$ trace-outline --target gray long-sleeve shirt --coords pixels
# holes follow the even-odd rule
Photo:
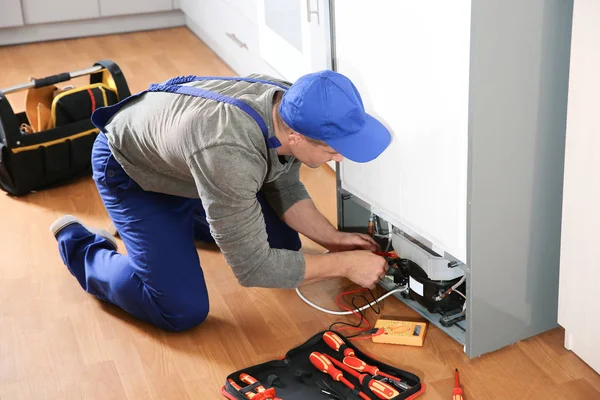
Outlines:
[[[305,262],[301,252],[270,248],[260,205],[256,196],[260,190],[279,217],[296,202],[310,197],[299,179],[300,162],[292,157],[279,157],[274,149],[268,149],[263,134],[254,119],[234,105],[180,94],[149,92],[127,105],[107,124],[107,135],[111,151],[128,175],[145,190],[192,198],[200,198],[206,213],[212,235],[240,283],[245,286],[290,288],[298,286],[304,278]],[[274,94],[283,89],[273,85],[235,81],[211,80],[195,82],[188,84],[242,100],[254,108],[262,117],[267,125],[270,137],[274,135],[272,112]],[[249,77],[277,81],[272,77],[256,75]],[[276,81],[289,87],[290,82]]]

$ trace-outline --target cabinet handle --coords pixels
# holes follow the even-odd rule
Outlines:
[[[317,10],[315,11],[314,12],[311,8],[311,0],[306,0],[307,12],[307,18],[309,23],[313,22],[312,21],[311,15],[314,14],[317,16],[317,24],[320,25],[318,6],[319,5],[318,0],[317,1]]]
[[[247,45],[243,42],[237,38],[237,36],[233,33],[226,33],[226,35],[240,47],[243,48],[248,49]]]

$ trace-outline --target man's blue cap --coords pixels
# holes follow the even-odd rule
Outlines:
[[[287,125],[295,131],[310,138],[324,141],[332,148],[346,158],[356,162],[368,162],[378,157],[387,147],[391,140],[391,135],[387,128],[376,119],[365,112],[361,97],[357,89],[351,81],[342,74],[330,70],[326,70],[301,76],[284,94],[279,109],[280,115]]]

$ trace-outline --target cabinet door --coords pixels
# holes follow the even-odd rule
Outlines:
[[[99,0],[100,11],[101,16],[109,16],[144,13],[172,10],[173,8],[173,0],[129,0],[125,1],[119,0]]]
[[[2,0],[2,3],[0,15],[0,28],[6,27],[10,27],[23,25],[23,21],[22,14],[21,5],[19,0]]]
[[[293,81],[307,73],[330,68],[329,0],[291,0],[287,1],[275,0],[257,0],[260,55],[263,59],[288,80]]]
[[[23,13],[26,24],[32,24],[52,22],[76,20],[100,17],[97,0],[55,0],[51,1],[43,0],[22,0]]]
[[[228,3],[247,18],[254,24],[258,23],[257,22],[257,0],[223,0]]]

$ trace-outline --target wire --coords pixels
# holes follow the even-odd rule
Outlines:
[[[359,319],[357,323],[353,325],[347,322],[339,321],[333,323],[329,326],[329,330],[333,330],[334,325],[345,325],[345,327],[339,328],[338,331],[347,330],[349,329],[361,331],[356,335],[352,335],[354,336],[361,335],[364,331],[369,330],[371,326],[368,320],[364,316],[362,310],[357,312],[353,312]],[[363,291],[365,289],[360,289],[349,292],[341,293],[336,299],[336,304],[341,308],[347,310],[351,310],[343,305],[341,302],[341,297],[348,294],[359,292]],[[352,297],[352,304],[355,309],[359,309],[355,302],[357,298],[362,298],[368,304],[368,300],[363,296],[358,296],[356,295]],[[367,322],[367,327],[362,327],[363,321]]]
[[[453,291],[460,295],[464,298],[466,299],[466,297],[463,293],[456,289],[453,290]]]
[[[454,285],[443,293],[435,298],[436,301],[439,301],[454,291],[458,291],[456,290],[466,279],[466,274],[464,274],[460,280]],[[466,299],[465,295],[459,292],[458,293]]]
[[[354,310],[347,311],[335,311],[327,309],[317,305],[309,300],[302,294],[298,288],[296,288],[296,292],[301,299],[310,306],[318,310],[328,314],[335,315],[350,315],[355,313],[353,311],[359,312],[368,308],[374,304],[383,300],[393,294],[401,292],[407,288],[404,286],[402,287],[396,288],[388,292],[372,302]]]
[[[351,302],[355,310],[352,310],[344,306],[341,302],[341,298],[346,295],[354,293],[359,293],[368,290],[372,298],[375,299],[375,297],[370,289],[362,288],[359,289],[341,293],[336,297],[336,303],[340,308],[351,311],[359,318],[358,324],[354,325],[341,321],[335,322],[330,325],[329,330],[333,330],[333,327],[338,324],[346,325],[346,327],[338,329],[339,332],[346,329],[362,330],[359,333],[350,337],[358,336],[371,329],[371,324],[364,316],[362,311],[354,311],[359,309],[355,302],[357,298],[362,298],[378,316],[381,312],[381,308],[377,300],[373,301],[377,304],[377,310],[372,306],[367,298],[361,295],[354,295]],[[364,320],[367,324],[367,327],[361,327]]]

